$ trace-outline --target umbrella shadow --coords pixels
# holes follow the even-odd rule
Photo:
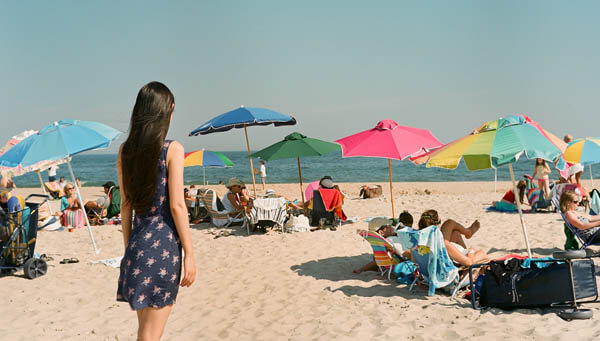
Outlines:
[[[527,249],[515,249],[495,248],[490,248],[487,252],[488,254],[496,252],[500,252],[508,254],[515,254],[513,253],[519,254],[523,253],[523,254],[527,253]],[[546,256],[552,256],[553,252],[557,251],[561,251],[563,250],[557,247],[553,247],[555,248],[532,248],[531,251],[536,254]]]

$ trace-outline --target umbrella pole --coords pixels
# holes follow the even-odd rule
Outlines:
[[[69,158],[67,162],[68,164],[68,168],[74,184],[81,208],[83,210],[84,216],[84,217],[88,230],[93,246],[95,253],[98,254],[100,253],[100,250],[97,248],[91,228],[87,215],[86,211],[85,213],[85,208],[80,191],[78,186],[70,163],[70,159]]]
[[[205,170],[205,168],[206,167],[202,166],[203,172],[203,186],[201,187],[205,187],[206,185]]]
[[[392,180],[391,160],[391,159],[388,158],[389,179],[390,183],[390,195],[391,199],[392,215],[392,219],[395,218],[394,203],[393,189]]]
[[[305,201],[304,194],[302,180],[301,170],[300,159],[298,156],[297,160],[298,164],[299,176],[300,185],[301,193],[302,203],[304,206],[304,199]]]
[[[497,189],[497,168],[494,168],[494,193],[496,193]]]
[[[45,189],[41,175],[40,171],[38,170],[34,171],[36,172],[40,181],[41,186],[45,196],[49,198],[50,198],[46,190]],[[51,215],[55,215],[54,214],[52,207],[52,206],[48,200],[48,207]]]
[[[257,197],[255,179],[254,174],[254,170],[252,161],[251,154],[250,150],[248,137],[246,125],[244,125],[244,130],[246,139],[247,147],[248,154],[251,172],[253,188],[254,193],[254,197]]]
[[[594,188],[593,178],[592,171],[592,166],[590,163],[589,167],[590,173],[590,177],[592,189]]]
[[[526,244],[528,254],[529,258],[532,258],[532,255],[529,242],[525,223],[523,217],[521,205],[520,200],[520,195],[518,195],[518,189],[517,189],[513,170],[512,165],[513,164],[508,164],[510,174],[513,187],[513,192],[515,196],[515,202],[516,202],[520,220]]]

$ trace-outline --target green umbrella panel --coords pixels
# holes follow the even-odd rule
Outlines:
[[[340,151],[341,148],[338,144],[307,137],[305,135],[295,132],[285,137],[283,140],[252,154],[251,157],[257,157],[266,161],[290,158],[297,158],[302,201],[304,202],[304,195],[301,172],[300,157],[313,156],[321,156],[336,151]]]

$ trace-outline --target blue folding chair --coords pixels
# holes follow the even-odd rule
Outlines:
[[[594,242],[594,239],[599,235],[600,231],[599,230],[586,240],[580,236],[579,232],[580,230],[571,225],[568,221],[566,217],[560,208],[560,204],[558,196],[552,198],[553,205],[558,208],[557,210],[560,214],[564,222],[564,224],[575,236],[579,241],[581,245],[580,249],[584,249],[591,245],[600,245],[600,242]]]

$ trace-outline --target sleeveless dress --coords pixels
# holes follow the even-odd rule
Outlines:
[[[120,275],[118,283],[117,301],[128,302],[133,310],[137,310],[148,307],[158,308],[175,303],[181,275],[181,244],[170,209],[168,186],[168,171],[166,165],[166,154],[171,141],[165,141],[160,155],[158,167],[158,174],[154,199],[150,210],[144,214],[136,214],[132,224],[131,234],[120,267]]]

